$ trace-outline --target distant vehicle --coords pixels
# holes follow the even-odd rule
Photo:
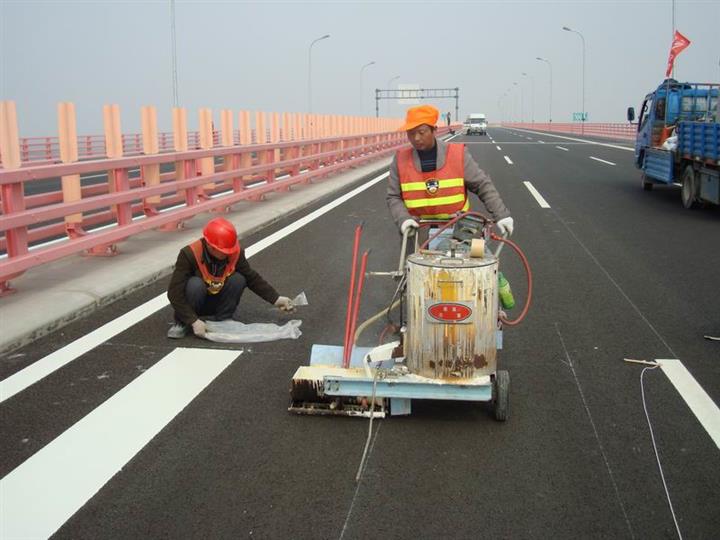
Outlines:
[[[473,113],[468,116],[465,122],[466,130],[466,134],[469,135],[475,134],[486,135],[487,133],[487,120],[485,114],[481,113]]]
[[[635,166],[642,170],[642,187],[648,192],[656,184],[681,185],[681,196],[683,207],[690,209],[702,202],[720,204],[720,102],[719,98],[720,84],[692,83],[681,83],[673,79],[666,79],[655,90],[646,96],[641,107],[635,144]],[[636,118],[633,106],[627,109],[627,118],[630,123]]]

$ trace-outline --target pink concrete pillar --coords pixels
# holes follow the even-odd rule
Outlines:
[[[123,142],[119,106],[115,104],[103,106],[104,125],[106,154],[110,159],[123,157]],[[129,190],[129,183],[126,168],[108,170],[109,192],[114,193]],[[112,206],[113,212],[116,216],[117,221],[120,226],[132,223],[132,212],[130,203],[120,203],[122,204]]]
[[[72,163],[78,161],[78,152],[75,109],[74,104],[69,102],[58,103],[57,109],[58,115],[58,136],[60,151],[60,158],[63,163]],[[80,174],[62,176],[61,183],[64,203],[79,201],[82,197]],[[70,230],[76,227],[80,227],[82,223],[82,212],[65,216],[66,230],[71,238]]]

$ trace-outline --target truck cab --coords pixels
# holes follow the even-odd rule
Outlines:
[[[485,114],[481,113],[474,113],[469,115],[465,123],[466,127],[466,131],[467,135],[477,134],[482,135],[487,135],[487,120]]]

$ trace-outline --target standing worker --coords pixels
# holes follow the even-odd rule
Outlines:
[[[435,134],[439,112],[435,107],[424,105],[408,109],[405,124],[398,130],[405,131],[412,148],[404,148],[397,151],[391,164],[386,199],[392,217],[403,235],[408,228],[418,229],[420,219],[435,220],[448,220],[458,213],[470,210],[468,191],[475,193],[484,204],[502,234],[512,235],[513,229],[513,220],[489,176],[479,168],[465,145],[437,140]]]
[[[204,337],[206,332],[205,319],[218,321],[237,318],[239,300],[246,287],[265,300],[285,311],[292,311],[294,307],[290,298],[281,295],[254,270],[250,266],[238,241],[235,227],[225,218],[216,218],[209,221],[203,229],[203,237],[184,247],[179,253],[170,282],[167,295],[174,310],[175,323],[168,331],[168,337],[175,339],[184,337],[191,329],[196,336]]]

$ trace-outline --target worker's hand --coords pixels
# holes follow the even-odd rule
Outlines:
[[[419,226],[418,222],[413,219],[406,219],[401,225],[400,230],[403,235],[405,234],[406,230],[410,229],[407,236],[412,236],[416,230]]]
[[[275,302],[274,305],[280,309],[287,312],[295,312],[295,307],[291,299],[287,297],[283,296],[279,296]]]
[[[512,217],[507,217],[499,220],[496,224],[501,234],[507,234],[508,237],[513,234],[514,224]]]
[[[206,324],[202,319],[198,319],[192,323],[192,329],[194,334],[199,337],[205,337],[206,333]]]

